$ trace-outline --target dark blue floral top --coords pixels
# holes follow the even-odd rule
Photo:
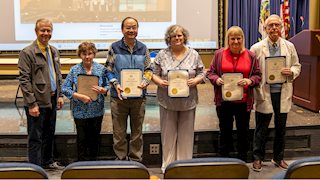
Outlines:
[[[99,94],[98,93],[97,100],[93,101],[90,103],[86,104],[81,101],[77,99],[73,98],[73,92],[77,92],[78,84],[78,75],[85,74],[86,74],[86,72],[81,61],[81,63],[78,64],[71,67],[70,71],[65,80],[62,86],[62,92],[67,98],[71,100],[70,104],[72,108],[73,117],[79,119],[84,119],[96,117],[103,116],[104,112],[104,101],[105,99],[103,94]],[[92,75],[99,77],[98,84],[101,87],[103,87],[109,90],[109,84],[106,75],[106,68],[102,65],[98,63],[93,61],[92,68]]]

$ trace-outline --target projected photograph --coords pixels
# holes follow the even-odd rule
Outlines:
[[[138,39],[162,39],[165,29],[170,25],[176,23],[176,0],[14,0],[15,34],[15,39],[19,41],[24,41],[31,40],[35,38],[33,31],[36,20],[40,18],[45,17],[52,20],[54,25],[54,32],[51,40],[60,41],[64,41],[83,40],[88,39],[93,40],[102,40],[113,41],[122,37],[121,28],[121,21],[128,16],[135,17],[140,22]],[[65,45],[58,48],[69,48],[69,45]]]
[[[56,23],[101,22],[117,22],[121,21],[123,17],[129,16],[136,17],[141,22],[166,22],[171,21],[172,11],[171,0],[49,0],[20,0],[20,9],[21,23],[33,23],[40,17],[49,17]]]
[[[77,49],[79,43],[85,40],[95,42],[99,49],[108,49],[111,43],[122,38],[121,26],[121,22],[125,17],[130,16],[136,18],[139,22],[139,32],[137,38],[146,44],[148,48],[155,49],[166,48],[167,46],[164,41],[164,35],[166,30],[170,25],[177,24],[184,26],[190,32],[190,37],[188,46],[200,49],[212,49],[217,48],[218,36],[218,0],[203,0],[199,3],[193,0],[0,0],[0,21],[3,25],[0,35],[0,50],[20,50],[37,38],[34,32],[36,19],[45,18],[52,20],[53,24],[53,31],[51,43],[61,50],[72,50]]]

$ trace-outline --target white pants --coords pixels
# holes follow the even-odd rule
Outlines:
[[[162,166],[162,170],[164,173],[165,168],[172,162],[176,160],[181,160],[192,159],[193,154],[194,134],[194,128],[195,116],[196,108],[186,111],[174,111],[168,110],[160,106],[160,124],[161,130],[162,152],[163,159]]]

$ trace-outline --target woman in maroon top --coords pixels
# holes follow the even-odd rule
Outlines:
[[[244,34],[241,28],[237,26],[231,26],[226,33],[225,42],[226,47],[220,49],[216,51],[207,74],[208,78],[213,85],[215,95],[214,100],[215,102],[217,115],[219,119],[220,136],[219,137],[219,152],[221,156],[228,157],[230,152],[233,151],[233,141],[232,137],[233,123],[234,119],[236,120],[237,136],[237,146],[238,158],[247,161],[249,124],[251,110],[253,106],[253,88],[259,84],[261,80],[261,74],[258,61],[254,54],[244,47]],[[225,100],[228,98],[223,98],[222,91],[222,85],[224,85],[224,81],[222,77],[223,73],[241,73],[243,77],[237,82],[237,86],[243,87],[243,94],[242,99],[236,100]],[[230,94],[225,96],[223,97],[230,96]]]

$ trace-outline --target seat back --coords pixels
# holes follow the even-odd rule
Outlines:
[[[95,58],[107,58],[108,52],[109,51],[98,51],[95,56]]]
[[[155,58],[157,55],[159,51],[160,50],[154,50],[150,52],[149,51],[150,58]]]
[[[34,164],[29,163],[15,162],[2,162],[4,163],[0,163],[0,179],[48,179],[48,175],[47,174],[42,167],[39,166]]]
[[[234,178],[238,179],[245,178],[247,179],[249,176],[249,169],[244,161],[238,159],[232,158],[195,158],[197,159],[184,160],[176,161],[168,165],[165,171],[164,176],[165,179],[216,179],[214,178],[222,179],[227,178],[229,179]]]
[[[107,161],[88,161],[76,162],[68,165],[64,170],[61,175],[61,179],[149,179],[150,177],[149,173],[147,169],[143,164],[133,161],[119,161],[109,160],[111,161],[105,160]]]
[[[314,178],[319,179],[320,177],[320,157],[309,157],[311,158],[306,158],[299,160],[295,161],[289,165],[288,169],[286,173],[285,178],[294,179],[312,179]]]

